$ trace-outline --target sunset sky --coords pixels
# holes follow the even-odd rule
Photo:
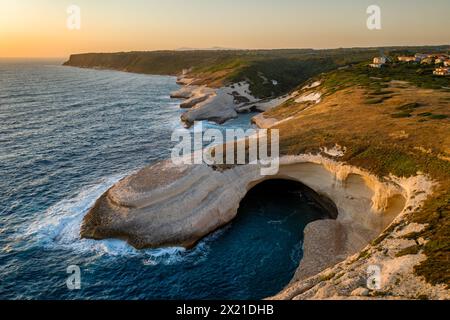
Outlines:
[[[215,47],[240,48],[326,48],[363,46],[418,45],[450,44],[450,0],[420,0],[276,0],[127,0],[0,0],[0,57],[66,57],[71,53],[171,49],[184,47],[199,48]],[[380,5],[382,12],[382,30],[371,31],[366,28],[367,15],[366,10],[370,4]],[[68,15],[66,11],[70,4],[78,5],[81,10],[81,30],[69,30],[66,25]]]

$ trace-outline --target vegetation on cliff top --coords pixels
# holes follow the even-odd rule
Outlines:
[[[415,272],[433,284],[443,283],[450,287],[450,133],[450,101],[450,78],[433,76],[431,67],[404,65],[396,65],[381,69],[368,68],[367,63],[361,63],[347,68],[330,72],[315,79],[321,81],[321,85],[313,90],[321,92],[323,99],[321,103],[305,109],[304,103],[297,103],[292,100],[266,113],[265,117],[273,117],[279,120],[289,117],[293,118],[274,127],[280,129],[282,154],[317,153],[323,145],[330,147],[337,143],[348,148],[345,156],[340,160],[365,169],[381,177],[392,174],[402,177],[412,176],[422,171],[438,183],[433,194],[420,209],[407,218],[411,221],[429,225],[426,229],[414,235],[414,239],[423,238],[428,242],[424,244],[410,249],[411,252],[420,251],[427,255],[427,259],[415,268]]]
[[[412,214],[409,220],[429,225],[423,232],[409,236],[428,240],[426,244],[409,249],[413,252],[419,250],[427,255],[427,259],[415,268],[416,272],[432,284],[444,283],[450,286],[450,273],[448,262],[450,258],[450,157],[450,78],[432,76],[433,66],[396,64],[380,69],[368,68],[368,60],[379,53],[379,49],[340,49],[335,50],[281,50],[160,52],[74,55],[66,64],[75,66],[104,68],[143,73],[177,75],[184,69],[190,69],[190,75],[199,79],[200,83],[216,86],[245,80],[249,82],[253,94],[259,97],[275,96],[301,89],[306,81],[320,80],[321,86],[313,89],[322,93],[322,103],[305,108],[305,103],[298,103],[293,99],[266,113],[265,117],[281,120],[290,118],[275,127],[280,129],[280,151],[284,154],[298,154],[310,152],[320,152],[320,147],[332,147],[337,143],[348,148],[342,160],[383,177],[391,174],[408,177],[423,171],[439,183],[432,196],[419,211]],[[436,51],[440,48],[411,48],[411,52]],[[399,52],[405,49],[393,48]],[[382,242],[383,235],[376,242]]]
[[[258,50],[229,50],[177,51],[130,52],[110,53],[92,53],[72,55],[65,65],[90,68],[100,68],[147,74],[178,75],[184,70],[189,70],[189,76],[197,78],[197,83],[216,87],[245,80],[250,83],[250,89],[254,96],[261,98],[266,98],[285,94],[314,76],[348,65],[366,61],[379,54],[379,48],[355,48],[351,49],[334,49],[322,50],[300,49]],[[419,47],[408,49],[412,50],[435,51],[444,50],[444,47]],[[385,49],[394,52],[403,52],[406,48],[395,47]]]

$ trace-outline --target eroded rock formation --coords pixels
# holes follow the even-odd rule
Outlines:
[[[335,204],[338,212],[336,219],[322,220],[311,223],[305,230],[304,256],[293,280],[294,284],[304,280],[358,252],[377,236],[398,216],[417,207],[426,197],[430,191],[432,183],[422,176],[406,179],[391,177],[381,181],[374,176],[357,168],[317,155],[288,156],[281,158],[279,175],[266,177],[260,175],[259,165],[247,165],[235,166],[226,170],[216,170],[206,165],[175,165],[168,161],[160,162],[152,166],[147,167],[117,183],[100,198],[84,219],[80,236],[94,239],[119,238],[127,241],[137,248],[172,246],[191,247],[200,239],[229,222],[235,217],[240,202],[251,188],[262,181],[273,178],[299,181]]]

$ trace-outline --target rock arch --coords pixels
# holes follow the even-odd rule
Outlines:
[[[282,179],[296,181],[304,185],[322,204],[327,205],[330,212],[335,212],[335,219],[314,221],[305,228],[304,256],[294,279],[299,279],[317,273],[359,251],[375,238],[399,215],[420,205],[414,197],[415,193],[420,192],[420,185],[414,185],[415,178],[407,179],[392,177],[382,180],[360,169],[317,155],[287,156],[281,158],[279,172],[276,176],[262,177],[258,165],[243,165],[221,170],[204,165],[178,166],[166,161],[147,167],[117,183],[98,200],[85,217],[81,229],[81,236],[94,239],[115,238],[124,239],[136,248],[171,246],[192,247],[202,238],[233,220],[236,215],[240,203],[250,189],[256,185],[270,179]]]

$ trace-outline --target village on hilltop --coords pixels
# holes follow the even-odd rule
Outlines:
[[[450,76],[450,56],[447,54],[438,53],[440,54],[427,54],[417,53],[413,56],[404,55],[396,57],[397,61],[403,63],[412,63],[424,65],[435,65],[436,67],[432,74],[439,76]],[[373,59],[373,63],[370,64],[370,67],[375,68],[381,68],[394,61],[394,59],[388,56],[382,55]]]

